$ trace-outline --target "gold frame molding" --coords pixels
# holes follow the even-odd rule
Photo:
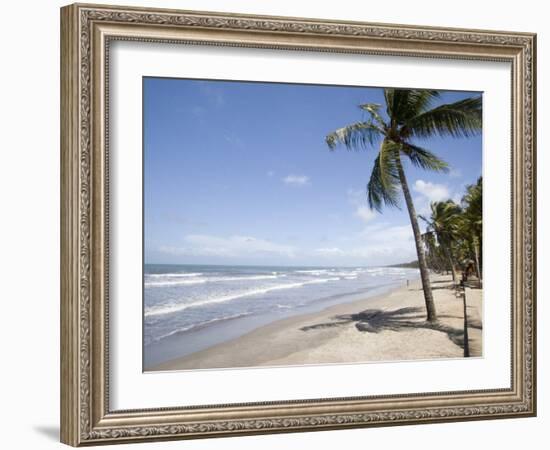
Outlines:
[[[75,4],[61,8],[61,441],[74,446],[143,441],[303,431],[532,416],[536,415],[536,210],[535,133],[536,34],[524,33],[395,25],[220,13]],[[512,69],[512,324],[511,387],[506,389],[327,399],[298,400],[124,411],[110,411],[108,384],[108,110],[108,71],[109,43],[115,40],[129,40],[312,51],[500,61],[510,62]]]

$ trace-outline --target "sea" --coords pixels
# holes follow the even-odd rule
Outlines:
[[[174,358],[181,357],[240,336],[254,329],[280,319],[301,314],[319,311],[329,306],[380,294],[419,277],[418,269],[390,267],[300,267],[254,266],[180,265],[146,264],[144,268],[143,285],[143,363],[144,369]]]

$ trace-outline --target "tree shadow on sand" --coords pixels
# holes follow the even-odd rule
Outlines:
[[[370,309],[354,314],[333,316],[334,321],[330,322],[321,323],[300,328],[305,332],[313,330],[343,326],[354,322],[356,329],[360,332],[378,333],[384,331],[392,331],[397,332],[409,329],[417,329],[422,328],[442,332],[446,334],[453,343],[464,349],[464,330],[462,327],[456,328],[443,324],[438,321],[432,323],[425,321],[425,315],[422,308],[416,307],[407,307],[390,311]],[[439,318],[450,318],[461,319],[461,317],[445,315],[440,315]]]
[[[443,289],[450,290],[456,290],[456,286],[447,282],[444,283],[446,284],[438,285],[434,282],[432,282],[431,289],[434,290],[439,290]],[[414,289],[417,291],[423,291],[423,289],[422,287]]]

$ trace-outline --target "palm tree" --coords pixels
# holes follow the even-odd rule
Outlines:
[[[459,205],[450,200],[443,202],[434,202],[430,203],[431,215],[429,218],[419,216],[427,225],[427,232],[434,234],[446,257],[452,272],[453,281],[457,282],[456,260],[453,248],[459,234],[462,219],[461,215],[462,211]]]
[[[422,245],[422,240],[415,209],[409,189],[402,158],[406,157],[413,165],[426,170],[441,171],[449,170],[447,164],[433,153],[417,145],[413,140],[435,136],[467,137],[477,134],[481,129],[482,124],[481,109],[481,97],[474,97],[433,107],[434,102],[440,97],[440,92],[433,90],[388,89],[384,89],[386,108],[384,117],[380,104],[370,103],[359,105],[360,109],[368,114],[368,119],[354,123],[339,129],[327,135],[326,141],[330,149],[334,149],[338,144],[344,144],[347,149],[379,147],[367,187],[367,198],[370,208],[380,211],[383,205],[391,207],[399,207],[400,191],[403,193],[413,231],[420,271],[427,313],[427,320],[431,322],[438,320],[430,284],[429,274]]]
[[[429,230],[421,235],[426,251],[426,260],[428,268],[437,272],[440,272],[446,269],[446,264],[442,255],[441,247],[437,243],[434,233]]]
[[[476,184],[467,186],[466,193],[462,199],[462,202],[464,206],[464,226],[471,235],[471,242],[473,250],[476,269],[478,279],[482,282],[482,274],[480,260],[480,251],[482,244],[482,177],[479,177]]]

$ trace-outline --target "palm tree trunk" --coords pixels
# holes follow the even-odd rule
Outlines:
[[[433,322],[437,320],[437,316],[431,288],[428,270],[424,251],[422,245],[422,240],[416,213],[408,185],[404,170],[401,163],[400,156],[397,155],[396,160],[400,181],[409,215],[414,237],[419,265],[420,272],[427,314],[427,319],[429,322]]]
[[[461,294],[463,302],[463,314],[464,320],[463,324],[464,342],[463,344],[464,348],[463,357],[470,357],[469,338],[468,327],[469,327],[467,310],[466,293],[464,286],[462,286]]]
[[[452,277],[452,281],[456,283],[456,271],[454,267],[453,262],[451,258],[448,254],[448,252],[446,252],[447,254],[448,265],[449,265],[451,271]]]
[[[479,252],[478,241],[477,237],[474,237],[473,242],[474,253],[476,270],[478,279],[479,280],[480,288],[482,285],[482,276],[480,268],[479,257]]]
[[[457,278],[456,267],[454,263],[454,256],[453,254],[451,245],[449,243],[448,250],[448,256],[449,262],[451,267],[452,275],[453,282],[457,283]]]
[[[480,281],[482,277],[480,268],[479,257],[479,252],[478,241],[477,237],[473,237],[473,244],[474,256],[476,268],[476,275]]]

